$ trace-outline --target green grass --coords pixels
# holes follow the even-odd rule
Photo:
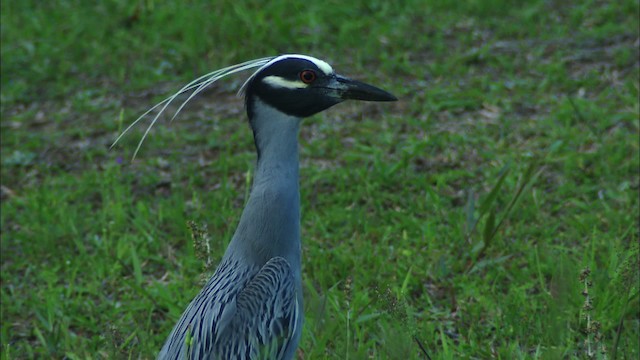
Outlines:
[[[597,351],[593,358],[630,359],[640,356],[639,233],[639,124],[638,1],[607,2],[489,1],[354,1],[350,2],[142,1],[111,1],[97,5],[83,1],[5,1],[1,3],[1,162],[2,358],[153,358],[180,314],[202,285],[204,254],[194,248],[187,221],[208,227],[213,263],[220,259],[241,212],[254,162],[253,143],[240,100],[233,96],[245,76],[224,80],[213,91],[193,103],[171,125],[161,121],[153,130],[134,163],[129,162],[144,125],[111,151],[108,146],[131,120],[188,80],[219,67],[253,58],[289,52],[306,53],[328,60],[340,73],[370,82],[396,94],[401,100],[393,104],[345,103],[305,121],[301,134],[301,188],[306,321],[298,357],[302,359],[423,359],[425,349],[432,359],[589,359],[589,349]]]

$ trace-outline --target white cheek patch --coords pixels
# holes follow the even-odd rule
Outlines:
[[[330,75],[334,73],[333,68],[326,62],[322,60],[309,56],[297,54],[288,54],[286,55],[282,55],[274,59],[268,64],[263,67],[265,68],[269,66],[269,65],[277,62],[284,59],[291,58],[295,58],[304,60],[308,61],[312,63],[326,75]]]
[[[309,84],[304,83],[301,81],[294,81],[290,80],[277,76],[267,76],[261,80],[262,82],[273,87],[293,89],[302,89],[308,87]]]

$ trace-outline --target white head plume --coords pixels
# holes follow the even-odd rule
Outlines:
[[[191,94],[178,108],[171,119],[171,122],[191,99],[210,85],[223,78],[236,73],[258,67],[260,67],[241,88],[239,94],[243,91],[245,85],[261,70],[266,66],[279,57],[273,56],[248,61],[213,71],[198,78],[190,82],[177,91],[177,92],[158,103],[145,112],[124,130],[116,139],[110,147],[114,147],[123,136],[134,126],[154,110],[161,106],[159,111],[154,117],[150,124],[145,131],[134,152],[132,159],[133,161],[140,149],[143,142],[154,125],[161,115],[166,109],[178,96],[187,92],[193,90]]]

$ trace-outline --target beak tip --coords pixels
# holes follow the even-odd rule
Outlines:
[[[337,80],[340,84],[341,91],[340,92],[340,98],[343,100],[358,100],[365,101],[386,102],[397,101],[398,99],[396,96],[386,91],[371,85],[365,83],[340,76],[337,76]]]
[[[371,101],[386,102],[393,102],[398,101],[398,98],[394,95],[388,92],[381,90],[381,93],[380,93],[375,97],[371,99]]]

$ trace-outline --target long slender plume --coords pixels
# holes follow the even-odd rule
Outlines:
[[[170,104],[179,96],[192,90],[194,90],[189,96],[178,108],[170,120],[173,121],[187,103],[199,93],[212,84],[221,79],[232,74],[258,67],[263,67],[277,57],[265,57],[244,62],[211,72],[196,79],[188,83],[172,95],[166,98],[149,109],[141,115],[122,132],[111,145],[110,149],[114,147],[125,134],[155,109],[160,108],[158,112],[153,118],[151,122],[147,128],[138,144],[132,157],[132,162],[141,148],[141,146],[151,129]],[[245,85],[239,90],[242,91]],[[253,78],[254,74],[249,79]]]

